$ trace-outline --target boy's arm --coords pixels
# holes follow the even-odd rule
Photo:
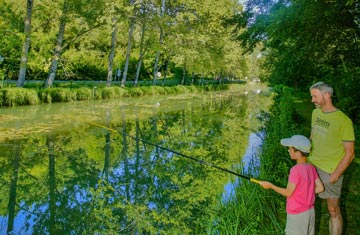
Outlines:
[[[324,187],[322,182],[321,182],[320,178],[317,178],[315,181],[315,193],[320,193],[324,191]]]
[[[287,197],[291,196],[294,191],[295,191],[296,185],[290,182],[289,181],[286,188],[282,188],[275,185],[267,181],[260,181],[260,184],[263,188],[268,189],[272,189],[278,193],[286,197]]]

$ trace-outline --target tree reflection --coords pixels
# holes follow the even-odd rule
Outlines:
[[[121,110],[119,115],[111,115],[109,110],[104,116],[104,126],[87,125],[60,133],[53,133],[46,136],[35,136],[21,141],[22,150],[6,148],[5,154],[13,157],[10,164],[5,164],[5,160],[1,157],[1,181],[7,181],[7,210],[5,211],[3,197],[1,201],[1,214],[7,218],[7,231],[13,230],[22,234],[200,234],[205,233],[207,225],[203,222],[210,218],[227,182],[232,179],[231,175],[179,156],[171,150],[229,169],[238,166],[246,149],[250,129],[240,127],[252,121],[250,113],[255,110],[241,96],[236,99],[223,97],[219,100],[215,97],[211,100],[203,100],[198,104],[190,104],[181,109],[167,112],[155,111],[151,117],[143,117],[137,108],[130,114]],[[24,221],[17,220],[23,214]]]

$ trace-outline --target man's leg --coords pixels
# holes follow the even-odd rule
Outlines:
[[[330,215],[329,228],[330,235],[342,235],[343,221],[340,209],[340,199],[338,198],[328,198],[327,201],[328,210]]]

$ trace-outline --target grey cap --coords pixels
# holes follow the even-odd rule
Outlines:
[[[291,147],[293,147],[305,153],[309,153],[311,149],[311,144],[310,140],[306,137],[302,135],[295,135],[290,138],[287,138],[281,139],[280,143],[284,146]]]

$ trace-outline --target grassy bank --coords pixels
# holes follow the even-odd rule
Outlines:
[[[44,103],[67,102],[89,100],[112,99],[126,97],[135,97],[149,95],[165,95],[169,94],[192,93],[204,91],[227,90],[232,85],[228,84],[209,84],[207,85],[191,85],[183,86],[185,85],[169,86],[152,86],[130,87],[110,86],[112,87],[100,86],[102,87],[92,86],[93,87],[85,86],[81,87],[66,86],[50,88],[33,87],[25,88],[9,87],[0,89],[0,107],[43,104]]]
[[[288,88],[283,87],[276,89],[279,94],[275,97],[275,101],[271,111],[266,120],[265,127],[266,134],[261,151],[258,156],[261,160],[261,165],[259,169],[253,169],[253,173],[259,171],[257,178],[270,181],[282,187],[286,187],[289,170],[295,163],[290,160],[287,149],[280,145],[280,139],[296,134],[302,134],[309,137],[310,131],[310,121],[311,113],[314,107],[310,102],[310,98],[308,94],[298,94]],[[210,223],[208,234],[242,234],[246,235],[255,234],[285,234],[284,230],[286,222],[285,198],[271,190],[264,190],[258,185],[244,180],[236,190],[236,197],[233,201],[226,203],[221,202],[216,212],[217,216],[209,219]],[[342,196],[341,206],[343,211],[344,223],[344,234],[358,234],[360,227],[358,218],[360,214],[357,204],[360,198],[359,191],[360,174],[359,165],[359,160],[355,159],[345,174],[344,190]],[[316,215],[317,235],[323,235],[328,234],[328,221],[329,217],[327,213],[326,203],[321,199],[317,199],[316,204]],[[359,131],[356,131],[356,137],[359,138]],[[359,148],[356,148],[355,152],[359,152]]]

